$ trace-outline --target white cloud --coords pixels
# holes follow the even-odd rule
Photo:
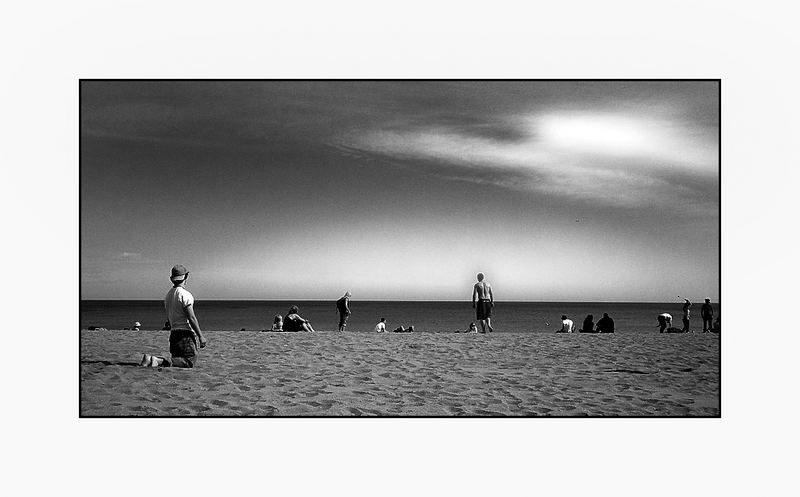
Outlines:
[[[489,181],[499,186],[594,203],[631,208],[646,206],[667,207],[677,211],[707,210],[714,207],[708,198],[690,186],[689,180],[676,182],[675,178],[699,176],[713,178],[717,173],[717,148],[715,139],[671,121],[640,118],[611,114],[572,114],[531,115],[526,121],[529,127],[520,140],[504,141],[465,133],[461,130],[442,126],[379,130],[344,137],[342,144],[347,148],[390,156],[396,159],[424,160],[443,163],[448,168],[440,171],[442,176],[483,183]],[[513,172],[514,182],[507,179],[487,179],[487,172]]]

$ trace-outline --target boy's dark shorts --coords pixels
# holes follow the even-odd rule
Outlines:
[[[197,358],[197,345],[194,333],[189,330],[172,330],[170,336],[170,353],[172,357],[172,365],[179,367],[187,367],[192,368]]]

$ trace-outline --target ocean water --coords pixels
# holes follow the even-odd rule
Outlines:
[[[657,333],[656,316],[664,311],[673,314],[673,326],[681,327],[682,302],[659,303],[595,302],[495,302],[491,324],[496,332],[522,332],[551,333],[560,328],[560,315],[565,314],[572,319],[579,329],[587,314],[593,314],[595,324],[605,311],[613,318],[618,333]],[[470,322],[476,322],[474,309],[468,301],[353,301],[349,304],[352,312],[347,323],[347,332],[371,332],[381,316],[387,319],[387,329],[413,325],[417,332],[449,332],[466,329]],[[337,330],[338,318],[334,301],[232,300],[197,300],[194,307],[202,330],[258,330],[271,327],[275,314],[286,315],[290,305],[298,305],[300,315],[309,320],[317,331]],[[80,328],[85,329],[91,326],[104,327],[110,330],[131,327],[134,322],[139,321],[143,330],[161,330],[166,318],[162,300],[83,300],[80,305]],[[692,308],[691,329],[702,332],[702,321],[699,314],[700,304],[696,303]],[[713,303],[715,316],[719,315],[719,306]]]

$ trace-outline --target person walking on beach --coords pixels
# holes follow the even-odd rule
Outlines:
[[[714,315],[712,306],[709,298],[704,298],[705,302],[701,307],[701,316],[703,323],[703,332],[710,332],[713,328],[712,323]]]
[[[145,354],[140,365],[152,367],[169,367],[192,368],[197,360],[198,348],[206,348],[207,342],[203,335],[193,307],[194,297],[185,287],[187,282],[189,271],[181,264],[173,266],[170,277],[173,287],[167,293],[164,300],[165,309],[169,320],[171,332],[169,337],[171,359]]]
[[[347,319],[351,313],[349,306],[349,299],[351,298],[351,294],[348,290],[344,295],[344,296],[337,300],[336,304],[337,308],[340,318],[339,317],[338,331],[342,332],[345,328]]]
[[[386,319],[382,317],[379,322],[375,327],[374,331],[377,333],[381,333],[386,332]]]
[[[613,319],[609,317],[608,313],[604,313],[602,318],[597,322],[596,327],[598,333],[614,333],[615,329]]]
[[[683,327],[681,331],[686,332],[690,332],[690,308],[692,304],[688,299],[684,298],[685,301],[682,308],[683,313],[683,317],[682,319],[683,323]]]
[[[574,322],[565,315],[561,316],[562,323],[562,327],[557,333],[574,333]]]
[[[476,319],[480,321],[483,332],[486,332],[487,326],[490,333],[494,330],[491,325],[491,317],[493,305],[493,294],[491,285],[484,280],[484,273],[477,273],[477,283],[473,286],[472,305],[476,310]]]

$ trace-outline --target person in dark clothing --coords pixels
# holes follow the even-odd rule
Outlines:
[[[340,317],[338,327],[338,331],[344,331],[346,324],[347,319],[351,313],[349,306],[349,301],[351,294],[348,290],[344,295],[344,296],[337,300],[336,304],[338,313]]]
[[[714,315],[712,306],[709,298],[705,298],[705,303],[701,307],[701,316],[703,323],[703,332],[710,332],[713,328],[712,323]]]
[[[298,315],[299,309],[296,305],[290,306],[289,312],[284,319],[283,326],[284,331],[298,332],[300,331],[311,332],[315,331],[311,325],[311,322]]]
[[[614,333],[615,329],[613,319],[609,317],[608,313],[604,313],[602,318],[597,322],[597,333]]]
[[[584,320],[583,322],[582,329],[579,331],[582,333],[594,333],[594,326],[593,315],[589,314]]]

